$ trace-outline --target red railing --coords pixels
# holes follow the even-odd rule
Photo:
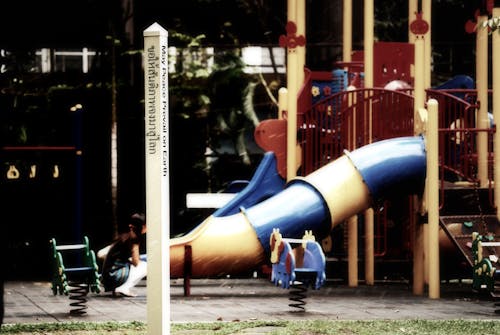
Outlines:
[[[302,123],[298,124],[299,132],[299,142],[302,146],[302,165],[300,174],[306,175],[342,155],[344,150],[351,150],[379,140],[401,136],[409,136],[413,134],[413,97],[403,92],[373,88],[339,92],[315,104],[299,118]]]
[[[346,150],[352,150],[373,142],[390,138],[414,135],[413,124],[414,111],[412,95],[403,91],[397,91],[374,88],[339,92],[326,98],[300,113],[297,119],[299,142],[302,147],[302,160],[301,175],[306,175],[337,158]],[[493,159],[492,152],[492,140],[495,128],[479,129],[476,125],[476,114],[478,106],[472,90],[427,90],[427,97],[438,100],[439,114],[440,168],[443,181],[452,181],[457,178],[477,183],[477,134],[485,131],[488,135],[488,144],[489,170],[492,170]],[[463,99],[456,92],[461,92]]]
[[[477,95],[475,90],[466,90],[455,89],[451,90],[427,90],[427,97],[438,100],[439,116],[439,145],[440,161],[441,195],[440,206],[442,207],[445,201],[444,192],[446,182],[466,181],[475,184],[479,183],[478,168],[478,146],[477,148],[478,137],[482,133],[486,133],[487,141],[487,151],[486,155],[488,176],[487,177],[489,181],[493,181],[493,166],[494,162],[493,147],[493,138],[495,131],[495,127],[479,128],[476,121],[479,105],[477,99]],[[493,200],[490,196],[490,201],[493,206]],[[490,194],[494,193],[490,189]]]
[[[298,140],[302,148],[302,164],[299,174],[306,175],[341,156],[345,150],[352,150],[376,141],[403,136],[410,136],[414,134],[414,100],[410,91],[397,91],[372,88],[338,92],[324,99],[307,109],[303,105],[298,116]],[[438,100],[439,111],[439,138],[441,189],[441,207],[444,202],[445,181],[464,180],[477,183],[477,133],[486,132],[488,137],[488,179],[493,180],[493,153],[492,141],[495,128],[479,129],[476,124],[477,100],[475,90],[427,90],[427,97]],[[384,213],[380,213],[376,221],[377,246],[382,248],[376,250],[376,254],[382,256],[385,252],[387,227]]]

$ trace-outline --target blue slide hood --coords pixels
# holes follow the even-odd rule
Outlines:
[[[380,141],[362,147],[356,150],[346,154],[360,173],[370,192],[374,201],[384,198],[405,194],[421,194],[425,188],[426,166],[426,158],[425,143],[423,137],[419,136],[413,137],[402,137]]]

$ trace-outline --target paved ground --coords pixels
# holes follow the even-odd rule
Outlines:
[[[246,320],[332,319],[346,320],[369,319],[476,319],[484,320],[500,319],[499,315],[494,313],[495,307],[490,297],[473,293],[469,284],[442,284],[440,299],[431,299],[426,296],[414,296],[409,286],[403,283],[378,283],[374,286],[361,285],[356,288],[350,288],[342,283],[327,282],[320,290],[308,290],[305,308],[305,313],[288,306],[290,291],[273,285],[268,279],[214,279],[192,280],[189,298],[184,295],[183,280],[171,280],[171,322],[200,322]],[[5,324],[82,321],[147,321],[146,302],[146,282],[144,281],[135,289],[139,296],[132,298],[115,298],[110,293],[88,294],[87,309],[85,315],[70,315],[70,300],[68,296],[53,295],[49,282],[5,282]]]

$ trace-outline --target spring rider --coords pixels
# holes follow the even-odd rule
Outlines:
[[[66,245],[57,245],[55,238],[50,239],[51,250],[52,276],[52,290],[54,295],[68,295],[71,301],[70,306],[74,308],[70,310],[70,313],[80,315],[86,313],[86,298],[89,291],[96,293],[100,293],[100,281],[98,272],[98,268],[94,251],[90,249],[88,236],[84,236],[82,244]],[[66,256],[66,261],[70,261],[73,267],[66,267],[63,258],[63,252]]]
[[[325,271],[326,260],[320,244],[316,241],[311,231],[306,231],[302,239],[297,239],[283,238],[278,229],[273,229],[270,239],[272,269],[271,280],[276,286],[280,286],[285,289],[290,289],[290,299],[292,302],[288,305],[303,311],[305,310],[305,301],[307,289],[310,285],[316,291],[322,286],[326,278]]]

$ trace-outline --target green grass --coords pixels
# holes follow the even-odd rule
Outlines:
[[[252,329],[256,333],[271,335],[326,335],[330,334],[341,335],[368,335],[381,334],[388,335],[427,334],[440,335],[477,334],[500,335],[500,319],[498,320],[387,320],[367,321],[338,321],[320,320],[298,321],[255,321],[233,322],[193,323],[175,323],[171,325],[171,334],[184,335],[199,335],[203,334],[226,335],[244,334],[244,330]],[[147,335],[147,328],[145,323],[139,322],[122,323],[118,322],[91,323],[83,322],[73,323],[51,323],[3,325],[0,334],[65,335]]]

